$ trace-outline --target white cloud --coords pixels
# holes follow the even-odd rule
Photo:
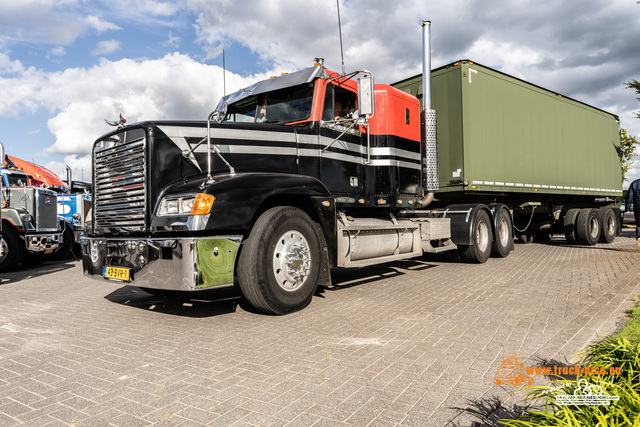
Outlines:
[[[106,31],[115,30],[122,30],[121,27],[113,23],[102,20],[100,17],[93,15],[89,15],[86,19],[86,23],[92,27],[97,30],[98,34],[100,34]]]
[[[102,134],[111,130],[103,119],[115,120],[121,112],[129,123],[143,120],[160,119],[174,119],[197,120],[204,119],[214,109],[222,95],[222,80],[213,77],[222,75],[222,68],[199,63],[188,56],[175,53],[155,60],[144,59],[140,60],[125,59],[117,61],[101,60],[99,64],[91,68],[76,68],[54,73],[47,73],[33,69],[24,70],[20,77],[15,79],[0,78],[0,92],[7,95],[0,98],[0,116],[8,116],[42,108],[48,109],[52,115],[48,122],[48,128],[55,137],[55,142],[47,151],[51,153],[85,155],[90,152],[93,142]],[[227,87],[234,88],[244,87],[257,80],[266,79],[266,75],[243,77],[227,72]]]
[[[0,40],[5,42],[13,40],[66,45],[75,40],[83,31],[84,25],[72,11],[82,0],[57,1],[53,0],[26,0],[22,1],[6,1],[0,2]]]
[[[90,53],[96,56],[103,55],[107,55],[115,52],[120,49],[121,42],[116,40],[107,40],[98,42],[97,47]]]
[[[92,180],[91,174],[92,162],[90,153],[85,155],[66,155],[63,162],[55,161],[51,161],[44,165],[45,167],[53,172],[64,180],[66,180],[67,174],[66,166],[71,167],[72,177],[72,181],[78,181],[91,182]]]
[[[180,40],[181,38],[177,36],[173,36],[172,32],[170,30],[167,41],[163,43],[163,45],[172,47],[177,48],[181,47],[180,46]]]
[[[56,46],[58,47],[53,48],[48,51],[48,55],[56,57],[62,57],[66,55],[66,50],[65,48],[61,46]]]

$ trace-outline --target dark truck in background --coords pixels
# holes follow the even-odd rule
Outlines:
[[[225,97],[206,121],[148,121],[123,127],[99,138],[93,148],[93,197],[92,224],[82,242],[84,274],[100,280],[116,280],[156,293],[207,289],[237,283],[246,299],[258,310],[281,315],[305,307],[319,285],[330,285],[330,270],[335,267],[358,267],[420,256],[424,253],[456,252],[464,262],[486,262],[490,256],[506,257],[514,247],[514,233],[524,241],[562,231],[570,243],[592,244],[615,239],[622,181],[617,117],[467,60],[435,70],[431,81],[430,53],[425,49],[423,75],[392,85],[373,84],[373,77],[366,71],[343,75],[330,71],[319,61],[314,67],[261,82]],[[424,46],[429,46],[429,23],[423,22]]]

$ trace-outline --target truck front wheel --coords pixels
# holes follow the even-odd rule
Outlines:
[[[8,227],[3,227],[2,231],[0,231],[0,235],[2,235],[2,256],[0,256],[0,272],[8,271],[20,262],[25,252],[25,244],[14,230]]]
[[[316,289],[321,269],[321,250],[319,229],[304,211],[293,207],[276,207],[268,210],[259,217],[250,233],[249,237],[243,242],[239,257],[237,271],[239,286],[244,296],[252,306],[261,311],[272,314],[286,314],[303,308],[309,304]]]

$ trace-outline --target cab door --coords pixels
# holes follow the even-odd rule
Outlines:
[[[363,138],[355,126],[350,128],[353,121],[352,117],[356,107],[357,94],[346,88],[338,86],[332,82],[326,85],[322,117],[319,130],[320,170],[321,180],[328,189],[334,194],[356,195],[361,192],[363,183],[363,158],[364,148],[362,144]]]

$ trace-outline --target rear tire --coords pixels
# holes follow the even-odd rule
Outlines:
[[[565,215],[564,222],[564,232],[567,243],[572,244],[577,243],[576,229],[576,225],[577,217],[581,210],[577,208],[572,208],[567,211]]]
[[[613,209],[609,208],[600,208],[597,214],[598,220],[600,227],[601,232],[599,241],[602,243],[611,243],[615,238],[618,226],[618,218]]]
[[[2,242],[3,254],[0,258],[0,272],[8,271],[16,266],[22,259],[25,252],[25,244],[16,232],[11,228],[5,226],[0,233],[2,236]]]
[[[268,210],[259,217],[249,235],[242,245],[237,266],[238,283],[244,296],[253,307],[263,312],[271,314],[284,314],[299,310],[309,304],[316,289],[320,275],[322,257],[319,228],[304,211],[294,207],[276,207]]]
[[[513,228],[510,216],[505,209],[501,209],[498,214],[497,222],[497,227],[495,233],[495,238],[491,250],[491,255],[495,257],[507,257],[510,253],[513,241]]]
[[[475,217],[472,232],[473,244],[468,246],[464,245],[459,245],[460,255],[465,262],[476,263],[483,263],[487,261],[491,253],[492,243],[492,229],[489,216],[486,211],[480,210]]]
[[[579,243],[591,246],[595,245],[598,241],[600,237],[600,227],[598,219],[597,209],[587,208],[581,210],[577,217],[576,228],[577,239]]]

